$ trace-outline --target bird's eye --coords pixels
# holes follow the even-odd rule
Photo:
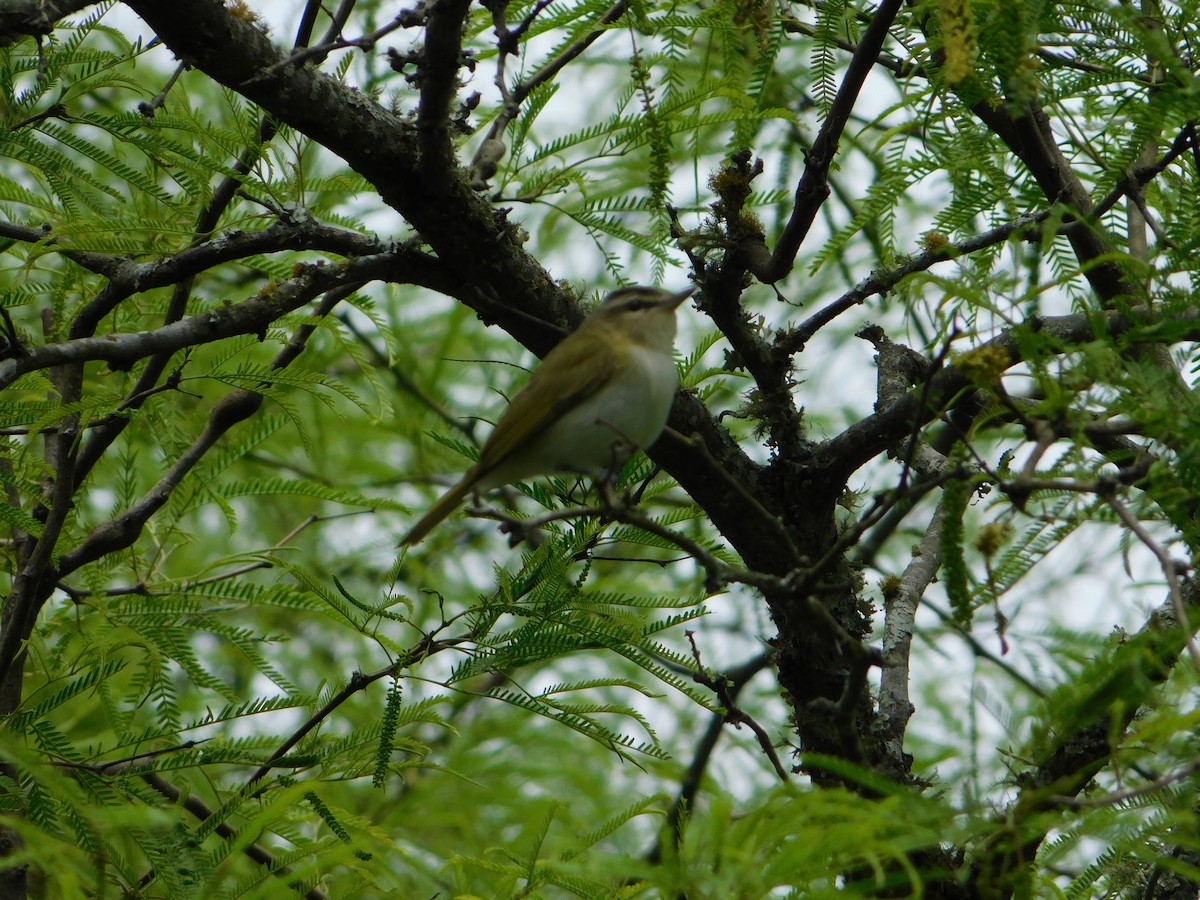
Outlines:
[[[645,301],[641,299],[632,299],[626,305],[626,309],[630,311],[637,311],[646,307],[647,305]]]

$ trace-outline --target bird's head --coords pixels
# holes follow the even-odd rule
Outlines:
[[[678,292],[668,291],[653,287],[635,286],[612,291],[588,317],[593,326],[620,333],[637,343],[653,345],[663,343],[670,344],[675,335],[675,322],[674,313],[677,307],[693,293],[694,286]]]

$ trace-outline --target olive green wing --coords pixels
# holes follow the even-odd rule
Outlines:
[[[518,392],[500,418],[481,451],[477,466],[480,475],[496,467],[512,453],[533,440],[565,413],[601,390],[613,377],[615,363],[613,354],[602,340],[575,341],[569,338],[553,350],[534,371],[526,385]]]

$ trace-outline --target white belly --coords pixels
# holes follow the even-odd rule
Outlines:
[[[502,465],[481,480],[481,488],[487,489],[541,474],[568,472],[600,475],[653,442],[664,428],[677,387],[677,374],[672,356],[635,346],[606,386],[555,422],[520,453],[520,465]]]

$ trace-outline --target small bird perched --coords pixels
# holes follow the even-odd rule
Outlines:
[[[535,476],[560,472],[600,474],[613,469],[614,464],[654,442],[664,428],[678,384],[673,354],[676,308],[695,290],[691,288],[675,293],[648,287],[631,287],[613,291],[575,330],[550,351],[503,413],[482,448],[475,464],[412,528],[399,545],[415,545],[463,502],[469,492],[480,493]]]

